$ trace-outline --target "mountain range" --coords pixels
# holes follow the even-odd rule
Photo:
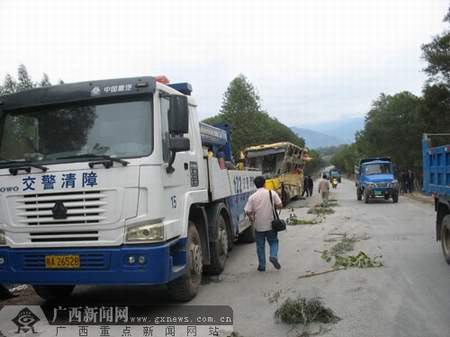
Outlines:
[[[299,136],[304,137],[307,147],[314,149],[322,147],[334,146],[344,144],[349,144],[355,141],[355,133],[364,128],[364,117],[355,117],[353,118],[349,118],[342,120],[319,123],[312,123],[296,126],[292,126],[291,129]]]

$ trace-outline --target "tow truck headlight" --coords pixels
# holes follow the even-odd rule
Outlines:
[[[132,227],[128,228],[126,238],[127,243],[134,243],[155,242],[159,242],[164,240],[164,227],[162,223],[155,224],[149,224]]]
[[[3,230],[0,230],[0,246],[2,246],[6,245],[6,239],[5,234]]]

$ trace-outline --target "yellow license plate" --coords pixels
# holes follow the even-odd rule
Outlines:
[[[45,264],[47,269],[76,269],[80,268],[80,257],[77,255],[50,255],[45,257]]]

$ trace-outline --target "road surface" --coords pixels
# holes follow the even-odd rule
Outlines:
[[[325,325],[321,336],[370,337],[406,336],[435,337],[450,336],[450,267],[444,261],[434,234],[434,211],[432,205],[402,197],[397,205],[385,200],[366,204],[356,201],[354,183],[344,179],[332,197],[337,199],[336,213],[326,217],[325,222],[315,225],[288,226],[288,231],[280,234],[280,261],[283,267],[279,272],[270,265],[265,273],[256,272],[257,262],[254,244],[237,244],[232,250],[224,273],[219,277],[206,279],[198,295],[190,304],[224,304],[233,307],[235,318],[235,330],[242,336],[269,337],[298,336],[303,329],[292,330],[290,326],[275,321],[273,316],[278,304],[268,300],[274,293],[280,292],[279,302],[288,297],[296,298],[299,294],[306,297],[319,296],[341,319],[337,324]],[[350,269],[299,279],[300,275],[327,270],[332,266],[321,258],[319,251],[329,248],[342,233],[356,236],[361,239],[355,245],[355,253],[362,250],[372,256],[381,255],[385,267],[366,269]],[[71,299],[71,303],[111,303],[142,304],[167,303],[167,295],[163,288],[137,287],[85,287],[77,287]],[[311,218],[306,213],[309,206],[318,202],[317,195],[305,200],[295,201],[289,205],[300,218]],[[24,290],[20,296],[6,303],[40,304],[44,303],[30,290]],[[291,212],[291,208],[282,211],[286,218]],[[310,326],[309,330],[313,332],[318,330],[320,326]]]

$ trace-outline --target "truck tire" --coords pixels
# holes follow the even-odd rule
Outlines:
[[[210,247],[210,264],[203,267],[204,273],[208,275],[219,275],[224,270],[227,258],[228,257],[229,245],[228,225],[223,215],[219,214],[216,219],[217,235],[217,241],[211,242]]]
[[[392,197],[393,201],[393,203],[398,203],[399,197],[398,193],[394,193]]]
[[[187,243],[186,247],[187,261],[187,269],[184,275],[168,283],[167,288],[168,286],[169,296],[174,300],[182,302],[186,302],[195,297],[198,292],[202,277],[202,271],[203,267],[202,260],[202,243],[197,229],[195,225],[192,221],[189,221]]]
[[[367,205],[369,202],[369,192],[366,190],[364,190],[364,201]]]
[[[250,224],[252,225],[246,229],[239,237],[239,241],[243,243],[254,243],[256,239],[255,232],[254,224]]]
[[[42,298],[46,300],[51,300],[62,299],[69,296],[72,292],[75,286],[76,285],[33,285],[34,291]]]
[[[360,201],[362,200],[362,193],[360,189],[358,187],[357,190],[357,200]]]
[[[442,251],[447,264],[450,264],[450,215],[446,215],[443,219],[442,221],[441,230],[441,241]]]

